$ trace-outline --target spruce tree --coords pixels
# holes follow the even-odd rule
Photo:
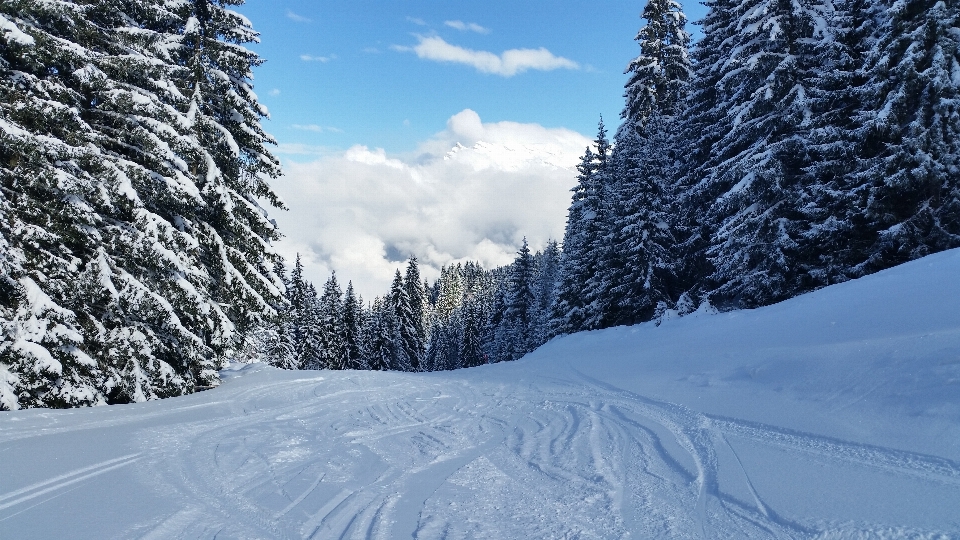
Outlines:
[[[394,322],[399,340],[397,344],[398,348],[395,363],[391,368],[400,371],[419,371],[420,352],[418,347],[415,318],[410,306],[410,302],[401,273],[397,269],[392,285],[388,301],[394,312]]]
[[[640,55],[629,63],[625,71],[630,75],[625,87],[625,106],[621,115],[626,124],[636,129],[642,128],[647,118],[656,113],[671,115],[686,96],[686,87],[691,74],[689,54],[690,36],[685,30],[686,18],[680,3],[675,0],[648,0],[641,15],[646,22],[635,38],[641,49]]]
[[[418,369],[426,350],[427,335],[426,330],[426,296],[422,285],[416,257],[411,257],[408,262],[404,278],[404,287],[410,308],[410,319],[401,325],[406,325],[413,329],[407,338],[409,349],[408,354],[413,360],[414,369]]]
[[[550,323],[553,305],[556,301],[556,290],[560,269],[561,252],[558,243],[551,239],[542,251],[535,256],[536,276],[536,309],[534,337],[537,345],[543,344],[550,339],[551,335]]]
[[[578,166],[578,185],[574,188],[565,231],[561,259],[560,279],[557,289],[557,299],[553,309],[553,335],[571,333],[592,328],[602,307],[598,304],[604,300],[598,295],[601,289],[598,273],[600,262],[607,248],[603,236],[609,224],[610,214],[607,197],[612,179],[607,164],[610,147],[605,128],[601,119],[595,144],[597,152],[588,147]]]
[[[678,172],[675,144],[674,118],[658,113],[652,115],[640,129],[620,130],[612,162],[618,179],[617,212],[613,226],[607,237],[611,247],[602,267],[604,294],[610,298],[606,316],[602,321],[605,326],[632,324],[649,320],[673,304],[672,299],[682,293],[676,277],[677,239],[677,225],[671,211],[675,206],[673,198],[676,187],[672,184]]]
[[[525,237],[516,259],[510,268],[505,303],[505,310],[501,330],[501,359],[506,360],[516,360],[536,347],[535,340],[536,320],[535,316],[536,302],[534,275],[534,261]]]
[[[25,0],[0,4],[5,21],[0,66],[3,196],[11,205],[6,236],[16,290],[32,290],[30,282],[39,286],[59,317],[75,323],[46,326],[72,330],[59,336],[26,335],[23,330],[32,297],[17,294],[4,339],[0,359],[14,370],[50,374],[14,392],[25,396],[24,406],[48,405],[61,406],[133,401],[175,395],[216,383],[219,363],[233,355],[253,323],[270,315],[280,293],[270,267],[275,257],[268,243],[278,235],[257,200],[279,204],[263,177],[278,175],[279,166],[264,146],[272,141],[258,124],[265,112],[252,93],[250,68],[261,61],[238,44],[257,39],[248,22],[217,4],[194,2],[162,7],[142,2],[82,4]],[[187,47],[192,21],[209,20],[204,38]],[[41,368],[47,357],[29,341],[53,356],[63,374]],[[219,79],[216,91],[196,84],[201,76]],[[214,139],[197,136],[201,122],[219,133]],[[223,143],[233,140],[238,149],[233,158],[224,155]]]
[[[394,307],[388,298],[376,297],[365,319],[363,330],[363,362],[369,369],[383,371],[397,369],[400,352],[400,336]]]
[[[862,105],[857,115],[857,136],[861,142],[851,203],[859,202],[867,235],[855,238],[853,249],[866,248],[858,254],[854,275],[870,273],[939,251],[960,246],[960,82],[960,34],[960,7],[954,2],[927,0],[911,0],[900,2],[883,1],[884,19],[865,61],[864,71],[869,79],[860,95]]]
[[[705,26],[708,42],[699,46],[701,52],[692,100],[708,100],[693,107],[689,133],[698,139],[687,156],[695,160],[687,186],[687,213],[707,237],[705,256],[713,269],[698,287],[722,307],[753,307],[781,300],[808,286],[808,277],[801,264],[801,244],[797,241],[807,227],[802,211],[805,132],[810,126],[809,87],[817,61],[818,42],[832,39],[831,29],[823,23],[831,14],[831,4],[813,0],[787,2],[780,0],[745,0],[738,2],[712,2]]]
[[[356,296],[352,282],[348,282],[343,305],[343,322],[346,363],[344,369],[365,369],[362,360],[362,331],[364,324],[364,311],[362,305],[362,299]]]
[[[321,359],[322,338],[321,333],[321,315],[316,291],[312,283],[306,280],[303,274],[303,266],[298,253],[290,278],[290,286],[288,290],[290,335],[294,344],[295,356],[300,366],[304,369],[322,369],[326,366]]]
[[[865,66],[867,57],[875,46],[878,26],[883,18],[881,3],[873,0],[845,0],[835,3],[837,10],[831,22],[835,40],[821,41],[819,48],[822,68],[815,72],[811,82],[811,128],[806,147],[808,159],[802,208],[808,225],[801,237],[801,260],[807,271],[812,289],[858,277],[857,267],[863,260],[872,237],[863,204],[863,189],[858,187],[858,159],[862,147],[871,147],[876,135],[862,130],[858,112],[864,103],[869,103],[872,86]]]
[[[336,279],[335,271],[324,285],[323,293],[318,301],[318,321],[319,329],[318,362],[324,369],[342,370],[346,368],[347,360],[347,353],[346,332],[344,322],[344,315],[343,294]]]
[[[473,367],[485,364],[486,360],[482,345],[482,335],[484,314],[479,299],[473,298],[464,303],[462,307],[462,337],[458,353],[459,367]]]

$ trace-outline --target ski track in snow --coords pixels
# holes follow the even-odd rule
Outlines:
[[[682,406],[637,396],[572,370],[568,380],[546,379],[519,387],[487,379],[475,385],[456,377],[366,374],[328,374],[321,378],[256,385],[229,383],[207,395],[218,397],[211,417],[182,418],[185,407],[169,407],[170,424],[164,424],[162,412],[80,423],[88,429],[128,425],[139,451],[76,469],[0,494],[0,523],[23,515],[20,507],[120,467],[133,467],[140,482],[162,495],[176,499],[183,510],[129,526],[120,537],[153,538],[481,538],[814,538],[843,538],[883,532],[878,529],[832,531],[778,514],[751,482],[750,472],[727,439],[733,437],[822,460],[841,462],[950,485],[960,485],[960,464],[941,458],[842,441],[729,418],[705,415]],[[730,455],[747,498],[726,493],[719,480],[718,453]],[[22,442],[31,436],[8,425],[3,442]],[[922,537],[921,532],[893,529],[890,538]],[[161,429],[137,429],[137,417],[160,423]],[[381,383],[375,392],[362,389],[378,379]],[[254,380],[255,374],[240,378],[240,383]],[[57,437],[43,431],[35,437]]]
[[[66,411],[35,410],[0,413],[0,535],[4,538],[285,539],[506,538],[606,539],[807,538],[819,540],[960,538],[960,398],[960,311],[950,299],[960,298],[960,249],[767,308],[573,336],[553,341],[522,361],[448,373],[284,372],[256,364],[227,370],[221,387],[190,396],[141,404]]]

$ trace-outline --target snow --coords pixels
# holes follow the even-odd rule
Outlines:
[[[709,310],[661,322],[583,333],[554,340],[520,361],[451,372],[424,374],[371,372],[281,371],[259,364],[230,366],[217,389],[184,397],[130,405],[56,411],[38,409],[0,413],[0,525],[6,538],[809,538],[953,538],[960,534],[960,279],[960,250],[952,250],[765,308],[716,314]]]
[[[4,33],[4,37],[8,42],[12,42],[24,46],[32,46],[36,43],[33,37],[25,33],[13,22],[4,16],[0,14],[0,28]]]

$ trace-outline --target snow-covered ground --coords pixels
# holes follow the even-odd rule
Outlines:
[[[447,373],[285,372],[255,364],[225,371],[222,387],[192,396],[142,404],[67,411],[35,410],[0,413],[0,538],[478,538],[960,538],[960,249],[766,308],[586,333],[555,340],[521,361]]]

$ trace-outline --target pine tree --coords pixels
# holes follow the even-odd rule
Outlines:
[[[323,369],[325,365],[321,361],[320,354],[322,341],[320,323],[320,315],[316,291],[312,283],[305,279],[300,255],[298,253],[290,278],[290,286],[288,290],[290,335],[294,344],[295,356],[300,365],[304,369]]]
[[[857,168],[861,145],[873,138],[869,132],[863,132],[857,114],[872,88],[865,66],[867,56],[875,46],[878,23],[882,20],[881,3],[873,0],[845,0],[835,3],[837,11],[831,22],[835,39],[820,42],[819,51],[822,68],[814,73],[811,84],[811,108],[813,112],[811,128],[806,147],[809,156],[804,184],[806,188],[802,202],[804,215],[809,224],[801,237],[801,257],[811,279],[811,288],[825,286],[857,277],[857,267],[863,260],[872,235],[865,218],[863,190],[858,188]]]
[[[648,0],[642,14],[646,22],[635,38],[641,49],[640,55],[629,63],[625,72],[631,75],[625,87],[626,104],[621,115],[625,124],[639,130],[652,114],[674,115],[676,107],[686,98],[686,86],[692,72],[689,56],[690,35],[685,30],[686,18],[680,3],[674,0]]]
[[[525,237],[516,259],[510,268],[503,321],[501,328],[501,359],[506,360],[516,360],[536,347],[535,324],[536,296],[534,290],[534,262]]]
[[[479,299],[474,298],[467,301],[462,307],[462,337],[458,353],[459,367],[474,367],[487,363],[481,342],[484,316],[481,304]]]
[[[693,108],[688,132],[698,139],[686,155],[695,160],[686,196],[687,212],[709,238],[705,255],[713,270],[699,287],[722,307],[749,307],[767,304],[788,297],[809,284],[799,260],[801,251],[798,239],[807,226],[800,210],[803,190],[804,132],[809,126],[810,114],[808,88],[816,62],[817,42],[833,38],[824,21],[831,15],[831,5],[813,0],[790,2],[779,0],[745,0],[738,3],[712,2],[705,26],[708,34],[702,49],[692,100],[710,100]]]
[[[264,113],[252,92],[250,70],[260,59],[238,45],[257,38],[247,22],[219,5],[198,2],[177,4],[173,9],[140,2],[83,4],[24,0],[0,4],[0,12],[16,31],[4,31],[0,75],[4,199],[11,202],[10,228],[3,231],[10,248],[12,278],[22,290],[39,283],[44,297],[59,308],[45,312],[77,322],[58,336],[25,335],[23,326],[31,299],[21,295],[10,311],[17,315],[3,328],[11,343],[28,342],[47,350],[70,376],[49,377],[40,387],[23,388],[26,407],[46,404],[60,406],[133,401],[175,395],[217,383],[217,365],[232,355],[253,323],[269,316],[280,294],[270,268],[275,257],[268,243],[278,235],[257,199],[279,204],[262,176],[277,176],[280,167],[264,146],[272,141],[258,124]],[[1,347],[0,360],[18,370],[55,374],[37,364],[49,364],[36,347]],[[216,21],[188,55],[184,46],[195,9]],[[195,82],[208,75],[220,80],[214,95]],[[197,124],[204,122],[218,131],[216,138],[198,137]],[[240,141],[235,159],[224,155],[223,143]],[[219,104],[206,112],[192,105],[202,101]],[[187,56],[194,58],[193,69],[185,69]],[[233,168],[212,166],[232,160]]]
[[[561,252],[557,241],[550,240],[542,251],[537,253],[535,258],[536,276],[536,304],[535,327],[534,333],[535,341],[538,346],[548,341],[551,336],[551,317],[553,305],[556,301],[556,290],[560,269]]]
[[[346,331],[344,323],[344,315],[343,294],[336,279],[335,271],[324,285],[324,291],[318,302],[319,332],[318,363],[325,369],[341,370],[346,369],[347,357]]]
[[[600,304],[604,299],[599,295],[602,285],[598,280],[599,264],[608,248],[604,242],[603,236],[608,227],[611,214],[607,198],[612,178],[607,167],[607,160],[610,148],[606,135],[606,130],[601,118],[595,143],[597,153],[588,147],[578,166],[578,184],[573,190],[572,201],[568,213],[561,258],[561,268],[552,326],[554,334],[565,334],[591,328],[603,308]]]
[[[274,306],[275,315],[265,319],[260,324],[249,330],[244,335],[244,345],[237,357],[239,361],[247,363],[260,361],[282,369],[300,369],[300,363],[296,355],[296,348],[290,333],[291,323],[289,312],[289,303],[285,296],[290,287],[282,259],[278,259],[275,264],[273,273],[278,279],[279,284],[284,292],[281,302]]]
[[[632,324],[649,320],[672,305],[672,298],[682,292],[676,278],[675,260],[678,256],[676,230],[672,211],[675,186],[670,184],[678,173],[675,145],[675,121],[670,117],[655,112],[641,129],[620,130],[617,145],[612,159],[618,180],[617,211],[612,229],[607,236],[611,248],[607,259],[602,266],[603,294],[609,298],[606,316],[602,321],[605,326]]]
[[[362,305],[362,299],[357,297],[351,282],[348,282],[343,305],[343,320],[346,364],[344,369],[366,369],[362,361],[362,331],[364,324],[364,313]]]
[[[409,347],[408,354],[411,358],[415,370],[419,370],[426,351],[427,336],[426,331],[426,312],[425,307],[426,301],[425,292],[422,286],[418,265],[416,257],[410,257],[404,278],[404,287],[410,308],[410,317],[409,321],[402,323],[401,326],[409,326],[412,330],[406,338]]]
[[[857,115],[859,151],[852,201],[863,201],[860,206],[868,235],[855,238],[854,246],[867,248],[858,254],[854,275],[870,273],[942,250],[960,246],[960,82],[960,36],[956,33],[960,20],[960,7],[954,2],[927,0],[912,0],[900,2],[882,2],[884,18],[877,37],[865,59],[865,72],[869,80],[860,95],[862,105]]]
[[[417,347],[417,338],[414,318],[401,273],[397,270],[391,287],[391,291],[388,300],[394,311],[394,320],[397,327],[397,334],[399,338],[396,362],[392,369],[400,371],[419,371],[419,351]]]
[[[376,297],[365,319],[363,330],[363,362],[369,369],[383,371],[396,369],[399,363],[397,358],[400,354],[400,336],[394,307],[389,299],[381,297]]]

